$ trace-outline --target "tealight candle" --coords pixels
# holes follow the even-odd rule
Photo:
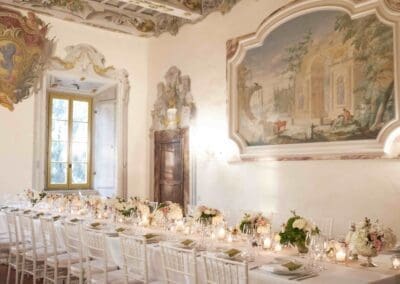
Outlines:
[[[400,269],[400,256],[398,255],[396,255],[392,257],[392,265],[393,269]]]
[[[190,233],[190,228],[191,230],[190,226],[186,226],[184,229],[184,233],[185,235],[189,235]]]
[[[276,243],[274,246],[274,250],[275,252],[279,252],[282,251],[282,247],[280,243]]]
[[[226,233],[226,232],[224,228],[220,228],[218,231],[217,235],[219,240],[221,240],[225,239]]]
[[[184,224],[182,220],[178,220],[180,221],[176,221],[176,229],[175,227],[176,232],[180,232],[184,231]]]
[[[344,262],[346,259],[346,253],[344,249],[339,249],[336,253],[336,261],[340,262]]]
[[[149,220],[147,215],[144,215],[142,218],[142,220],[141,225],[145,227],[149,225]]]
[[[227,242],[232,243],[233,241],[233,239],[232,234],[228,234],[227,241]]]
[[[270,237],[266,237],[263,242],[263,248],[266,249],[270,249],[272,245],[272,241]]]

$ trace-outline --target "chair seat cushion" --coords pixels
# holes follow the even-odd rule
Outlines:
[[[100,260],[94,260],[90,261],[91,268],[91,272],[94,274],[95,273],[100,273],[104,271],[104,262]],[[71,265],[70,270],[71,268],[71,273],[76,276],[79,276],[81,272],[81,265],[78,260],[78,262]],[[118,267],[117,265],[108,263],[107,270],[108,271],[113,271],[118,269]],[[82,265],[84,270],[87,270],[87,264],[85,260]]]
[[[100,273],[92,274],[90,281],[90,283],[95,284],[124,284],[125,282],[125,275],[123,271],[121,270],[116,270],[108,273],[106,282],[104,273]],[[128,283],[131,284],[142,284],[143,282],[144,281],[133,280],[129,280]]]
[[[41,249],[36,249],[36,259],[40,261],[44,261],[46,258],[46,253],[44,248],[39,248]],[[25,257],[28,259],[33,260],[34,258],[34,254],[33,250],[29,250],[31,251],[26,252]],[[66,252],[61,249],[59,250],[61,251],[57,251],[57,254],[60,255],[65,253]],[[50,251],[49,253],[48,251],[48,255],[54,255],[54,252]]]
[[[68,267],[69,263],[73,264],[79,262],[80,260],[79,254],[75,253],[71,254],[63,254],[55,256],[48,257],[47,260],[47,265],[55,267],[55,266],[62,267]]]

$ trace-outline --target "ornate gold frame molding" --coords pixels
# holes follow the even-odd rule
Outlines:
[[[393,133],[400,125],[400,71],[399,49],[400,43],[400,19],[397,15],[393,15],[393,11],[398,11],[399,0],[312,0],[295,0],[273,12],[262,22],[256,32],[227,41],[227,76],[228,100],[229,132],[231,139],[235,141],[240,150],[240,156],[242,160],[298,160],[331,159],[358,159],[386,157],[384,150],[387,146],[388,141],[393,141]],[[236,84],[237,80],[237,67],[245,56],[247,50],[260,46],[264,40],[278,25],[297,17],[319,9],[337,9],[345,11],[354,18],[374,13],[378,16],[380,20],[392,26],[394,31],[395,75],[395,118],[382,129],[375,140],[361,140],[334,142],[317,142],[305,144],[249,146],[238,132],[238,113]]]

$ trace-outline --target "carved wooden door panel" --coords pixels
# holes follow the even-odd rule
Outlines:
[[[184,209],[189,200],[189,163],[188,130],[185,129],[181,130],[175,130],[155,131],[155,149],[154,162],[155,182],[154,199],[159,202],[170,201],[179,203]]]

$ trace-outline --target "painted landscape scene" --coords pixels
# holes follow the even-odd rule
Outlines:
[[[239,121],[239,133],[246,141],[249,146],[340,141],[375,139],[382,128],[395,117],[394,94],[394,61],[393,28],[384,24],[374,15],[365,16],[354,20],[345,12],[333,10],[324,10],[303,15],[281,25],[267,36],[262,46],[249,50],[237,70],[237,82]]]

